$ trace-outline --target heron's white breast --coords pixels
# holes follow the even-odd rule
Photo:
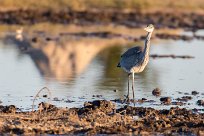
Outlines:
[[[130,70],[132,74],[133,71],[134,73],[138,73],[142,72],[145,68],[149,61],[149,56],[147,57],[145,57],[144,61],[138,65],[135,66]]]

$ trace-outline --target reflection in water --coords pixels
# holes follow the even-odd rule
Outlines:
[[[16,34],[15,38],[20,41],[23,41],[23,27],[21,27],[21,28],[16,30]]]
[[[29,54],[43,77],[47,80],[52,79],[68,84],[70,83],[66,81],[74,80],[84,72],[95,57],[99,57],[101,65],[103,66],[102,70],[96,70],[97,72],[102,73],[101,75],[100,80],[95,80],[94,83],[102,90],[107,90],[107,87],[112,90],[119,89],[121,93],[120,96],[123,96],[124,91],[126,91],[127,74],[120,69],[116,67],[121,54],[123,51],[123,47],[120,45],[107,45],[103,43],[95,42],[90,42],[93,40],[81,41],[76,41],[76,39],[70,39],[63,41],[49,40],[49,41],[38,39],[38,42],[33,42],[26,39],[22,41],[17,40],[11,36],[7,36],[4,41],[11,41],[17,45],[18,49],[23,52]],[[156,72],[153,67],[150,74],[147,69],[143,73],[135,75],[136,81],[136,85],[140,87],[137,88],[142,88],[150,85],[148,84],[151,79],[151,85],[156,85],[157,83],[158,72]]]
[[[41,72],[42,71],[45,76],[53,76],[58,80],[62,80],[79,75],[82,73],[90,62],[95,56],[103,47],[93,45],[93,44],[80,43],[72,44],[74,43],[57,44],[53,42],[49,42],[41,48],[42,52],[47,56],[48,60],[48,65],[38,64],[40,63],[37,64]],[[49,73],[47,72],[49,69]]]
[[[98,85],[102,89],[106,90],[107,86],[113,90],[115,89],[123,91],[128,89],[126,87],[127,78],[128,78],[127,74],[120,69],[116,67],[121,54],[123,52],[123,48],[121,45],[117,45],[107,46],[107,45],[89,41],[77,41],[72,39],[61,42],[53,40],[47,41],[42,39],[38,42],[33,42],[26,40],[21,41],[17,40],[11,36],[7,36],[4,41],[11,41],[16,44],[19,49],[25,53],[29,54],[43,77],[48,80],[51,78],[60,81],[67,81],[75,79],[78,76],[85,71],[88,66],[95,57],[96,57],[99,52],[99,56],[103,61],[99,62],[103,64],[103,70],[97,72],[104,72],[102,75],[101,80],[98,81]],[[151,85],[157,86],[157,78],[159,73],[152,67],[151,71],[150,73],[147,67],[142,73],[135,75],[136,80],[136,84],[141,88],[149,86],[151,80]],[[141,44],[140,42],[136,44]]]
[[[70,79],[79,75],[86,69],[88,65],[91,61],[101,50],[105,48],[105,46],[100,44],[96,45],[95,43],[87,42],[68,41],[64,42],[52,41],[46,42],[48,41],[43,41],[35,43],[30,42],[25,40],[23,41],[19,41],[15,39],[11,36],[8,36],[5,41],[6,41],[10,40],[14,42],[20,50],[22,50],[31,56],[36,65],[43,77],[54,78],[57,80],[61,81],[65,81]]]

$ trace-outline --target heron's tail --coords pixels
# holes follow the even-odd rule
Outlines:
[[[117,67],[121,67],[120,63],[118,63]]]

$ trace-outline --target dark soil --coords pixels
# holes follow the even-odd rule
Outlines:
[[[1,106],[0,111],[0,134],[22,134],[26,135],[35,134],[71,134],[69,135],[78,134],[87,134],[91,135],[98,134],[133,134],[137,135],[139,134],[143,135],[158,134],[168,135],[173,134],[180,134],[187,135],[191,134],[200,135],[204,133],[204,113],[195,113],[191,110],[184,109],[176,107],[168,110],[156,110],[152,108],[135,107],[127,106],[117,109],[114,103],[109,101],[101,100],[97,100],[92,102],[86,102],[82,108],[58,108],[52,105],[41,103],[38,110],[33,112],[17,112],[14,106],[10,106],[12,108],[8,108],[9,106]]]
[[[139,27],[142,25],[151,23],[156,25],[156,27],[182,28],[187,28],[193,30],[201,29],[204,28],[204,17],[202,14],[190,13],[176,13],[160,12],[148,13],[134,12],[130,12],[126,13],[118,10],[114,11],[83,11],[79,12],[68,10],[70,11],[46,11],[26,10],[16,10],[12,11],[1,11],[0,14],[0,23],[3,24],[32,24],[42,22],[48,22],[68,24],[71,23],[82,25],[86,25],[95,23],[96,24],[100,24],[113,23],[121,25],[124,25],[128,27]]]

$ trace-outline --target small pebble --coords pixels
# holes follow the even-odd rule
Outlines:
[[[180,98],[175,99],[178,101],[185,101],[186,102],[192,99],[192,97],[190,96],[184,96]]]
[[[169,97],[163,97],[159,99],[161,100],[160,101],[164,103],[165,104],[170,104],[171,102],[171,98]]]
[[[198,112],[199,110],[195,108],[191,110],[194,112]]]
[[[182,92],[178,91],[178,94],[182,94]]]
[[[101,95],[94,95],[91,97],[96,97],[99,98],[103,96]]]
[[[198,100],[197,103],[199,106],[204,106],[204,100]]]
[[[146,98],[142,98],[143,102],[144,101],[148,100]]]
[[[185,104],[182,102],[172,102],[172,105],[177,105],[181,106]]]
[[[116,89],[112,91],[117,92],[119,91]]]
[[[75,101],[71,100],[68,99],[64,102],[69,103],[71,103]]]
[[[59,98],[55,97],[54,96],[53,101],[60,101]]]
[[[37,38],[35,37],[33,37],[31,41],[35,43],[37,42]]]
[[[160,96],[161,94],[161,90],[159,88],[155,88],[152,92],[153,95],[156,96]]]
[[[44,38],[47,40],[45,41],[49,41],[53,40],[49,37]]]
[[[196,91],[192,91],[191,93],[192,95],[196,95],[200,93]]]
[[[43,95],[44,98],[47,98],[47,95]]]

